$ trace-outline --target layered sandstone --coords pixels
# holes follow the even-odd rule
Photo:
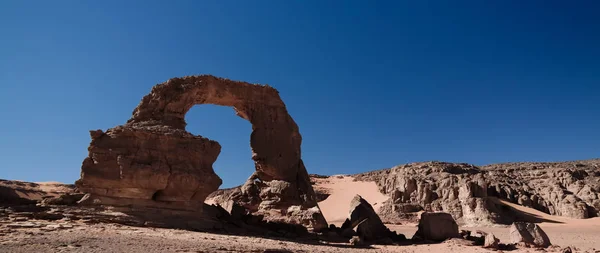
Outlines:
[[[587,218],[597,216],[600,209],[600,160],[590,160],[556,163],[516,163],[498,164],[481,167],[463,163],[427,162],[405,164],[388,169],[354,175],[357,180],[376,182],[381,192],[391,197],[381,208],[380,215],[385,222],[394,222],[399,219],[413,218],[421,211],[441,211],[450,213],[461,225],[509,224],[524,217],[517,217],[516,214],[497,200],[502,199],[551,214],[576,218]]]
[[[317,230],[327,225],[318,207],[315,194],[309,181],[309,177],[301,158],[301,137],[297,125],[289,114],[277,90],[266,85],[257,85],[220,78],[208,75],[202,75],[171,79],[152,88],[151,92],[143,98],[126,124],[109,129],[105,132],[101,130],[92,131],[88,157],[82,162],[81,177],[76,183],[80,191],[94,195],[90,203],[195,210],[202,210],[203,203],[208,195],[218,189],[222,182],[212,168],[221,150],[219,143],[200,136],[192,135],[186,131],[185,115],[189,109],[198,104],[212,104],[233,107],[237,115],[249,121],[252,125],[250,143],[256,171],[249,181],[251,185],[236,197],[249,210],[271,217],[275,220],[303,224]]]

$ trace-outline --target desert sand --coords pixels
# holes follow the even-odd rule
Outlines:
[[[394,245],[375,245],[363,247],[354,247],[345,242],[331,242],[318,235],[308,238],[299,239],[278,237],[241,236],[222,233],[212,233],[198,232],[174,229],[139,227],[108,223],[91,223],[84,220],[73,220],[66,218],[54,221],[19,217],[8,215],[0,221],[0,252],[183,252],[425,252],[461,252],[465,253],[484,252],[498,252],[473,245],[471,241],[460,239],[451,239],[441,243],[398,246]],[[598,252],[594,249],[600,249],[600,218],[587,219],[583,220],[549,215],[535,210],[504,202],[508,206],[545,220],[540,225],[546,232],[555,246],[542,250],[530,248],[519,248],[511,252],[561,252],[567,246],[573,246],[580,250],[573,252]],[[330,223],[339,224],[347,217],[350,199],[357,194],[368,200],[377,209],[377,205],[388,198],[379,192],[375,183],[356,181],[350,176],[334,176],[318,180],[313,187],[326,191],[331,195],[319,203],[324,215]],[[480,230],[493,233],[503,242],[508,242],[508,229],[505,225],[491,227],[460,227],[471,231]],[[399,225],[386,224],[390,229],[403,233],[409,238],[416,232],[416,223],[406,223]],[[52,192],[58,192],[68,189],[58,183],[39,183],[31,186],[33,193],[43,188]],[[14,182],[18,184],[28,184],[23,182]],[[0,214],[7,211],[0,209]]]
[[[331,195],[328,198],[318,203],[328,223],[340,226],[348,216],[348,207],[350,202],[355,195],[360,195],[370,203],[376,211],[378,211],[381,203],[388,199],[389,197],[379,192],[375,183],[369,182],[354,181],[353,177],[341,175],[335,175],[325,179],[318,179],[318,180],[314,187],[323,189]]]
[[[502,203],[520,211],[546,221],[539,224],[548,235],[553,244],[565,247],[568,246],[574,246],[583,250],[591,250],[596,249],[600,250],[600,217],[585,219],[577,219],[559,216],[554,216],[529,208],[518,205],[505,201],[498,200]],[[319,204],[322,211],[328,222],[338,225],[342,223],[346,217],[348,212],[348,206],[352,197],[358,194],[374,205],[373,206],[377,211],[377,203],[381,203],[389,198],[378,191],[377,186],[374,182],[353,181],[354,177],[339,175],[323,179],[318,179],[314,187],[323,189],[331,195]],[[500,225],[486,227],[460,227],[460,229],[474,231],[479,230],[492,233],[503,242],[509,242],[508,226]],[[400,225],[386,224],[390,229],[404,234],[409,238],[417,231],[417,224],[409,223]]]

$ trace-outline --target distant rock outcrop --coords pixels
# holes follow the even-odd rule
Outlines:
[[[126,205],[187,210],[202,210],[205,198],[223,183],[213,170],[212,166],[220,152],[221,146],[216,142],[200,136],[195,136],[186,131],[185,113],[196,104],[213,104],[233,107],[237,115],[249,121],[253,125],[250,141],[256,172],[234,199],[248,209],[276,221],[299,223],[316,230],[327,227],[326,222],[319,210],[315,194],[310,183],[308,174],[301,159],[301,137],[297,125],[289,114],[277,91],[272,87],[228,80],[207,75],[171,79],[152,88],[152,92],[144,97],[126,124],[109,129],[105,132],[101,130],[92,131],[88,157],[83,161],[80,179],[75,183],[82,192],[93,194],[91,203],[114,205]]]
[[[393,223],[398,219],[415,219],[419,211],[441,211],[450,213],[459,224],[472,225],[501,224],[510,224],[515,221],[515,214],[505,206],[498,203],[497,199],[502,199],[551,214],[576,218],[585,218],[597,216],[600,209],[600,160],[553,163],[518,163],[498,164],[481,167],[463,163],[427,162],[406,164],[383,170],[369,172],[355,175],[355,180],[374,181],[378,186],[381,192],[391,197],[389,201],[382,206],[379,213],[384,222]]]

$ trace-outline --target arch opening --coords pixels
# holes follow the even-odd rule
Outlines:
[[[221,146],[221,151],[217,159],[213,164],[213,169],[218,176],[222,178],[222,183],[218,189],[223,189],[235,187],[241,185],[254,173],[255,169],[254,161],[252,159],[252,150],[250,144],[250,137],[252,130],[252,126],[249,121],[234,114],[236,110],[231,107],[210,104],[194,105],[185,115],[186,126],[186,130],[194,135],[199,135],[218,142]]]

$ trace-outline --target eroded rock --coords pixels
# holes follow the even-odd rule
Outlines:
[[[437,212],[433,213],[425,212],[421,214],[418,226],[418,229],[413,238],[417,238],[427,240],[438,241],[442,241],[451,238],[461,238],[458,228],[457,224],[453,218],[449,213]]]
[[[351,228],[357,227],[356,231],[358,235],[366,241],[370,241],[389,237],[390,231],[382,222],[377,214],[371,205],[364,199],[360,195],[356,195],[352,200],[350,204],[350,208],[349,219]]]
[[[236,195],[234,200],[250,210],[277,220],[308,225],[317,231],[328,226],[320,211],[306,170],[300,156],[301,137],[297,125],[288,113],[276,89],[265,85],[256,85],[205,75],[173,78],[152,88],[152,92],[144,97],[126,124],[109,129],[105,132],[101,130],[90,131],[92,140],[88,149],[90,155],[82,162],[81,177],[75,184],[82,192],[92,194],[89,201],[83,203],[94,204],[136,206],[190,210],[201,210],[201,204],[211,192],[217,190],[222,181],[214,172],[212,165],[219,155],[221,147],[217,142],[191,134],[185,130],[185,113],[196,104],[213,104],[233,107],[237,115],[249,121],[253,129],[250,140],[256,172],[248,186]],[[281,217],[290,206],[300,206],[302,211],[292,212],[293,216],[301,214],[303,218]],[[309,216],[312,222],[303,221]]]
[[[74,205],[82,199],[85,194],[79,193],[67,193],[54,197],[46,198],[41,201],[42,204],[49,205]]]
[[[497,249],[499,244],[499,239],[495,237],[492,233],[487,233],[485,236],[483,247],[486,248],[488,248]]]
[[[390,199],[381,206],[379,214],[384,223],[395,223],[405,220],[417,220],[419,211],[440,211],[450,213],[460,225],[470,225],[511,224],[516,221],[542,222],[539,218],[512,210],[497,200],[499,199],[539,210],[550,214],[578,218],[596,217],[600,208],[600,175],[597,171],[600,166],[600,160],[595,160],[549,163],[509,163],[489,165],[480,167],[464,163],[430,162],[423,162],[400,165],[389,169],[368,172],[355,175],[355,180],[376,182],[381,193],[388,195]]]
[[[522,222],[514,222],[510,227],[510,237],[511,243],[523,243],[527,245],[538,247],[547,247],[551,245],[550,240],[545,232],[538,225],[534,223]]]

